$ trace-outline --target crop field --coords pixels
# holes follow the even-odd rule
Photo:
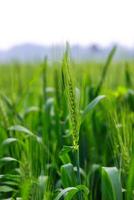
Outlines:
[[[113,47],[106,60],[100,61],[86,61],[79,62],[71,60],[71,56],[67,47],[63,55],[63,59],[58,62],[51,62],[45,58],[43,62],[38,63],[23,63],[15,62],[7,64],[0,64],[0,200],[85,200],[134,200],[134,94],[134,61],[115,60],[116,48]]]

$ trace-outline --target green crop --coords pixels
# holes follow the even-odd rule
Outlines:
[[[67,45],[62,61],[52,63],[45,57],[44,61],[32,64],[15,62],[7,64],[0,64],[0,148],[0,199],[47,200],[118,200],[130,200],[134,199],[134,115],[134,71],[133,69],[134,61],[113,60],[116,50],[115,46],[104,61],[85,61],[79,62],[71,60],[69,46]]]

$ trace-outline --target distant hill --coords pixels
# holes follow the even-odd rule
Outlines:
[[[49,60],[58,60],[62,58],[65,47],[66,46],[60,45],[55,45],[47,46],[32,44],[28,43],[30,44],[24,44],[12,47],[11,49],[4,51],[0,50],[0,62],[9,62],[15,60],[22,61],[20,62],[34,61],[43,60],[45,56],[47,56]],[[77,45],[71,46],[71,55],[73,59],[82,60],[84,60],[105,59],[109,52],[112,47],[112,45],[106,48],[102,48],[95,44],[87,46],[84,47],[79,45]],[[115,58],[118,59],[133,59],[134,57],[134,49],[130,49],[125,47],[119,46],[118,46]]]

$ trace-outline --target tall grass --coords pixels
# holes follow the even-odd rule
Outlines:
[[[112,49],[106,61],[94,62],[85,62],[77,63],[70,60],[69,50],[67,46],[62,62],[54,63],[50,64],[46,59],[41,63],[33,64],[28,64],[14,63],[0,66],[0,89],[1,87],[0,96],[0,199],[49,200],[56,200],[60,199],[71,200],[85,199],[96,200],[128,200],[133,199],[134,177],[134,163],[133,159],[134,151],[133,127],[134,123],[133,119],[134,115],[134,95],[133,78],[134,74],[133,67],[133,61],[128,61],[127,64],[122,61],[111,61],[115,53],[115,48]]]

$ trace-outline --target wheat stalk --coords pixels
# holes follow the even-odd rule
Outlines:
[[[66,51],[64,55],[62,67],[62,71],[64,86],[66,94],[67,103],[68,105],[69,115],[69,119],[71,128],[71,132],[73,140],[73,146],[76,151],[79,147],[78,142],[79,144],[79,131],[80,125],[79,120],[80,122],[79,109],[79,102],[76,102],[76,95],[74,87],[74,84],[70,69],[70,63],[68,53],[68,45]]]
[[[66,94],[66,97],[68,106],[69,114],[70,128],[73,140],[73,144],[74,154],[76,158],[77,174],[78,180],[78,184],[81,184],[80,170],[79,155],[79,138],[80,120],[80,115],[79,102],[77,102],[76,94],[73,80],[72,75],[70,69],[70,62],[68,52],[69,54],[69,47],[67,43],[66,49],[63,60],[62,71],[63,82]],[[82,194],[80,192],[79,196],[79,200],[83,199],[82,198]]]

